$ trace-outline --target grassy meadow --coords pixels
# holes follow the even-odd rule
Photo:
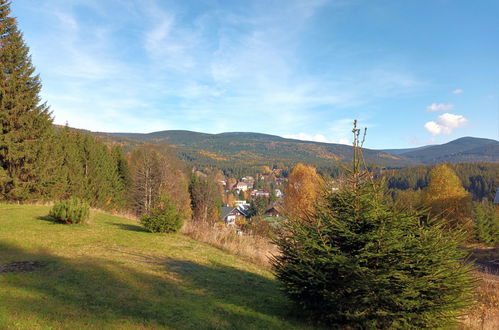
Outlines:
[[[183,329],[301,329],[313,327],[296,318],[289,301],[282,294],[268,267],[263,267],[181,234],[172,235],[154,234],[144,231],[135,221],[99,212],[92,211],[89,223],[84,225],[66,225],[53,222],[48,216],[49,206],[0,205],[0,329],[65,329],[98,328],[107,329],[124,328],[156,329],[160,328]],[[460,329],[496,329],[499,324],[499,276],[479,274],[480,284],[477,293],[477,303],[462,320]],[[2,272],[2,265],[21,261],[37,261],[41,267],[29,272]],[[472,253],[477,257],[486,252],[479,261],[496,257],[496,249],[476,249]]]
[[[146,232],[132,220],[93,211],[89,223],[85,225],[65,225],[53,222],[47,217],[49,206],[0,205],[0,265],[22,261],[38,261],[42,267],[30,272],[0,272],[0,328],[19,329],[133,328],[218,329],[230,328],[247,329],[279,329],[308,328],[305,324],[293,318],[290,303],[280,292],[276,282],[269,271],[225,252],[182,235],[153,234]]]

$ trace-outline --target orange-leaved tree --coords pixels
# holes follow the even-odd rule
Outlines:
[[[464,189],[460,180],[454,171],[450,167],[445,164],[438,164],[430,171],[430,181],[425,196],[425,205],[429,208],[431,216],[444,219],[447,227],[454,229],[470,226],[471,199],[469,193]]]
[[[321,194],[323,186],[323,180],[314,167],[298,163],[293,169],[288,178],[288,184],[285,190],[284,207],[288,216],[296,217],[301,219],[305,219],[315,212],[316,205]]]

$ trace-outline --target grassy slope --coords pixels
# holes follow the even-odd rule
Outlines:
[[[159,235],[145,232],[133,221],[101,213],[94,212],[89,225],[65,225],[53,223],[46,218],[48,207],[37,206],[0,205],[0,264],[18,261],[42,261],[45,266],[33,272],[0,274],[0,328],[33,329],[42,328],[234,328],[254,329],[305,328],[303,324],[291,319],[289,315],[290,305],[286,298],[281,295],[274,280],[269,272],[205,244],[190,239],[181,235]]]

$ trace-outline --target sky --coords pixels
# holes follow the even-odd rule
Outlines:
[[[284,0],[280,1],[196,0],[182,1],[154,0],[14,0],[11,12],[17,19],[43,84],[41,97],[51,108],[55,123],[94,131],[113,132],[149,132],[165,130],[188,130],[211,133],[242,131],[272,134],[286,137],[334,143],[350,143],[353,119],[368,130],[365,146],[369,148],[403,148],[446,142],[465,136],[499,139],[499,0],[437,0],[406,1],[386,0]]]

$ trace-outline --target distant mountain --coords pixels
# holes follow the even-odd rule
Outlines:
[[[412,148],[400,149],[384,149],[379,151],[381,151],[392,154],[396,155],[400,155],[409,152],[416,151],[425,149],[434,146],[432,145],[429,145],[425,146]]]
[[[199,164],[218,163],[235,164],[267,164],[271,162],[282,162],[289,163],[304,162],[318,165],[329,165],[333,162],[349,162],[352,157],[352,147],[347,145],[323,143],[283,138],[278,136],[258,133],[244,132],[234,132],[215,134],[210,134],[187,131],[179,131],[163,131],[146,134],[132,133],[96,133],[100,135],[106,135],[116,141],[139,141],[160,144],[164,143],[173,145],[177,150],[179,155],[188,161]],[[390,167],[401,167],[412,165],[413,161],[381,151],[365,149],[364,154],[367,162],[374,163]]]
[[[102,139],[132,147],[141,143],[169,144],[175,147],[180,157],[192,163],[199,164],[211,164],[215,163],[223,165],[246,164],[267,164],[271,162],[282,162],[289,163],[304,162],[313,164],[317,166],[326,165],[336,162],[349,162],[352,157],[352,147],[347,145],[295,140],[267,134],[244,132],[235,132],[212,134],[181,130],[170,130],[145,134],[137,133],[95,133]],[[499,142],[494,140],[481,138],[465,137],[440,145],[430,145],[417,148],[377,150],[364,149],[365,161],[387,167],[404,167],[419,164],[430,164],[442,162],[499,162]]]
[[[478,161],[491,162],[499,162],[499,142],[495,140],[489,139],[469,137],[464,137],[444,144],[428,146],[414,149],[408,149],[403,152],[395,152],[395,154],[422,164],[431,164],[443,162],[457,163],[458,162],[474,162]],[[391,151],[385,150],[387,152]]]

